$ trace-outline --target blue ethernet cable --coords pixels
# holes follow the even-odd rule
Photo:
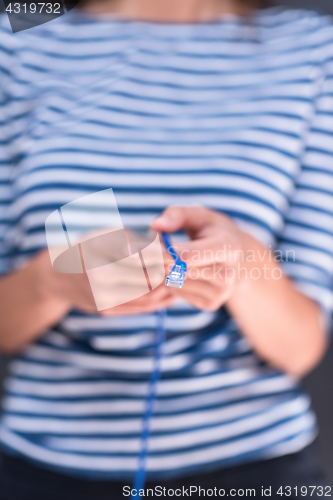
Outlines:
[[[148,445],[150,434],[150,426],[154,408],[154,404],[156,396],[157,385],[161,374],[161,365],[163,345],[165,341],[166,333],[165,321],[166,317],[166,310],[160,310],[157,314],[158,321],[156,335],[156,341],[153,368],[149,384],[148,392],[145,405],[145,412],[143,418],[142,430],[140,444],[140,448],[139,463],[135,478],[133,489],[136,493],[131,495],[131,500],[139,498],[139,491],[144,488],[146,477],[146,467],[148,455]],[[172,246],[168,234],[162,232],[162,238],[165,245],[170,254],[175,259],[175,264],[171,271],[166,278],[166,286],[172,286],[180,288],[184,285],[186,279],[187,267],[186,263],[182,261]]]
[[[175,287],[182,288],[184,284],[186,279],[187,269],[187,264],[182,261],[174,249],[170,241],[168,233],[161,233],[163,241],[168,251],[175,261],[175,264],[171,271],[168,275],[166,281],[166,286],[170,286]]]
[[[166,333],[165,322],[166,314],[166,310],[162,310],[157,313],[158,317],[158,321],[156,335],[156,344],[155,351],[152,374],[150,379],[147,398],[146,397],[145,411],[143,419],[140,448],[139,463],[135,479],[133,488],[137,493],[131,496],[131,499],[135,499],[139,498],[139,491],[144,488],[146,477],[146,466],[148,454],[148,444],[150,433],[150,429],[151,419],[153,415],[154,403],[155,402],[157,385],[160,378],[161,370],[162,349],[164,344]]]

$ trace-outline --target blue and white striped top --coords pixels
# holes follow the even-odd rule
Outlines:
[[[91,16],[75,10],[50,23],[12,35],[7,18],[1,18],[0,59],[1,146],[0,153],[1,272],[7,274],[46,246],[44,223],[48,215],[59,207],[86,194],[113,187],[124,225],[148,224],[169,205],[199,204],[228,214],[263,243],[279,249],[295,251],[296,259],[282,264],[299,289],[318,302],[329,318],[333,306],[333,29],[330,19],[308,11],[276,9],[255,12],[249,20],[230,15],[208,24],[166,25]],[[131,479],[137,467],[142,417],[150,372],[157,319],[154,314],[131,317],[98,317],[73,311],[11,362],[3,407],[0,435],[3,450],[65,473],[100,478]],[[214,312],[200,311],[183,302],[168,310],[163,367],[152,425],[148,471],[149,479],[173,477],[296,452],[311,442],[318,431],[308,398],[294,379],[261,361],[225,309]]]

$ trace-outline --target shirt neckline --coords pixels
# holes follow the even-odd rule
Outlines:
[[[229,13],[222,14],[214,19],[205,21],[189,22],[190,23],[178,22],[150,21],[142,19],[129,18],[116,14],[95,14],[79,8],[74,8],[68,14],[73,18],[93,23],[98,23],[103,24],[108,23],[131,26],[132,25],[146,27],[151,29],[162,28],[168,28],[172,30],[183,30],[204,27],[202,28],[212,27],[220,25],[241,25],[251,20],[256,19],[261,9],[253,9],[251,14],[247,16],[239,14]]]

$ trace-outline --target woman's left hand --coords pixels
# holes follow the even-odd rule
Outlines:
[[[170,207],[164,211],[162,215],[151,224],[153,228],[162,232],[173,232],[184,229],[192,241],[176,245],[175,248],[181,259],[187,263],[188,269],[186,282],[183,289],[171,288],[172,292],[181,297],[199,309],[210,310],[214,311],[220,308],[232,294],[236,285],[236,267],[241,258],[246,240],[246,235],[231,219],[224,215],[202,207]],[[170,271],[175,262],[171,257],[167,264]]]
[[[231,220],[222,214],[201,207],[170,207],[152,225],[157,231],[174,232],[180,229],[185,229],[192,241],[177,245],[175,249],[188,266],[188,275],[183,289],[170,288],[175,296],[180,296],[199,309],[216,310],[225,304],[229,312],[240,327],[242,332],[249,340],[253,348],[260,357],[280,369],[298,377],[302,376],[316,364],[323,354],[326,346],[326,336],[323,328],[322,313],[317,303],[299,291],[271,256],[270,251],[251,236],[243,231]],[[174,265],[170,257],[167,264]],[[252,258],[247,259],[249,250]]]

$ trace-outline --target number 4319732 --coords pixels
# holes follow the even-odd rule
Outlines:
[[[309,497],[307,496],[320,497],[324,496],[327,497],[331,497],[331,486],[304,486],[298,487],[282,486],[277,490],[277,495],[283,496],[287,497],[293,495],[294,496],[298,496]]]
[[[6,9],[6,12],[12,14],[29,13],[33,14],[38,13],[57,14],[61,14],[61,3],[28,3],[30,4],[24,3],[25,4],[17,3],[10,3]]]

